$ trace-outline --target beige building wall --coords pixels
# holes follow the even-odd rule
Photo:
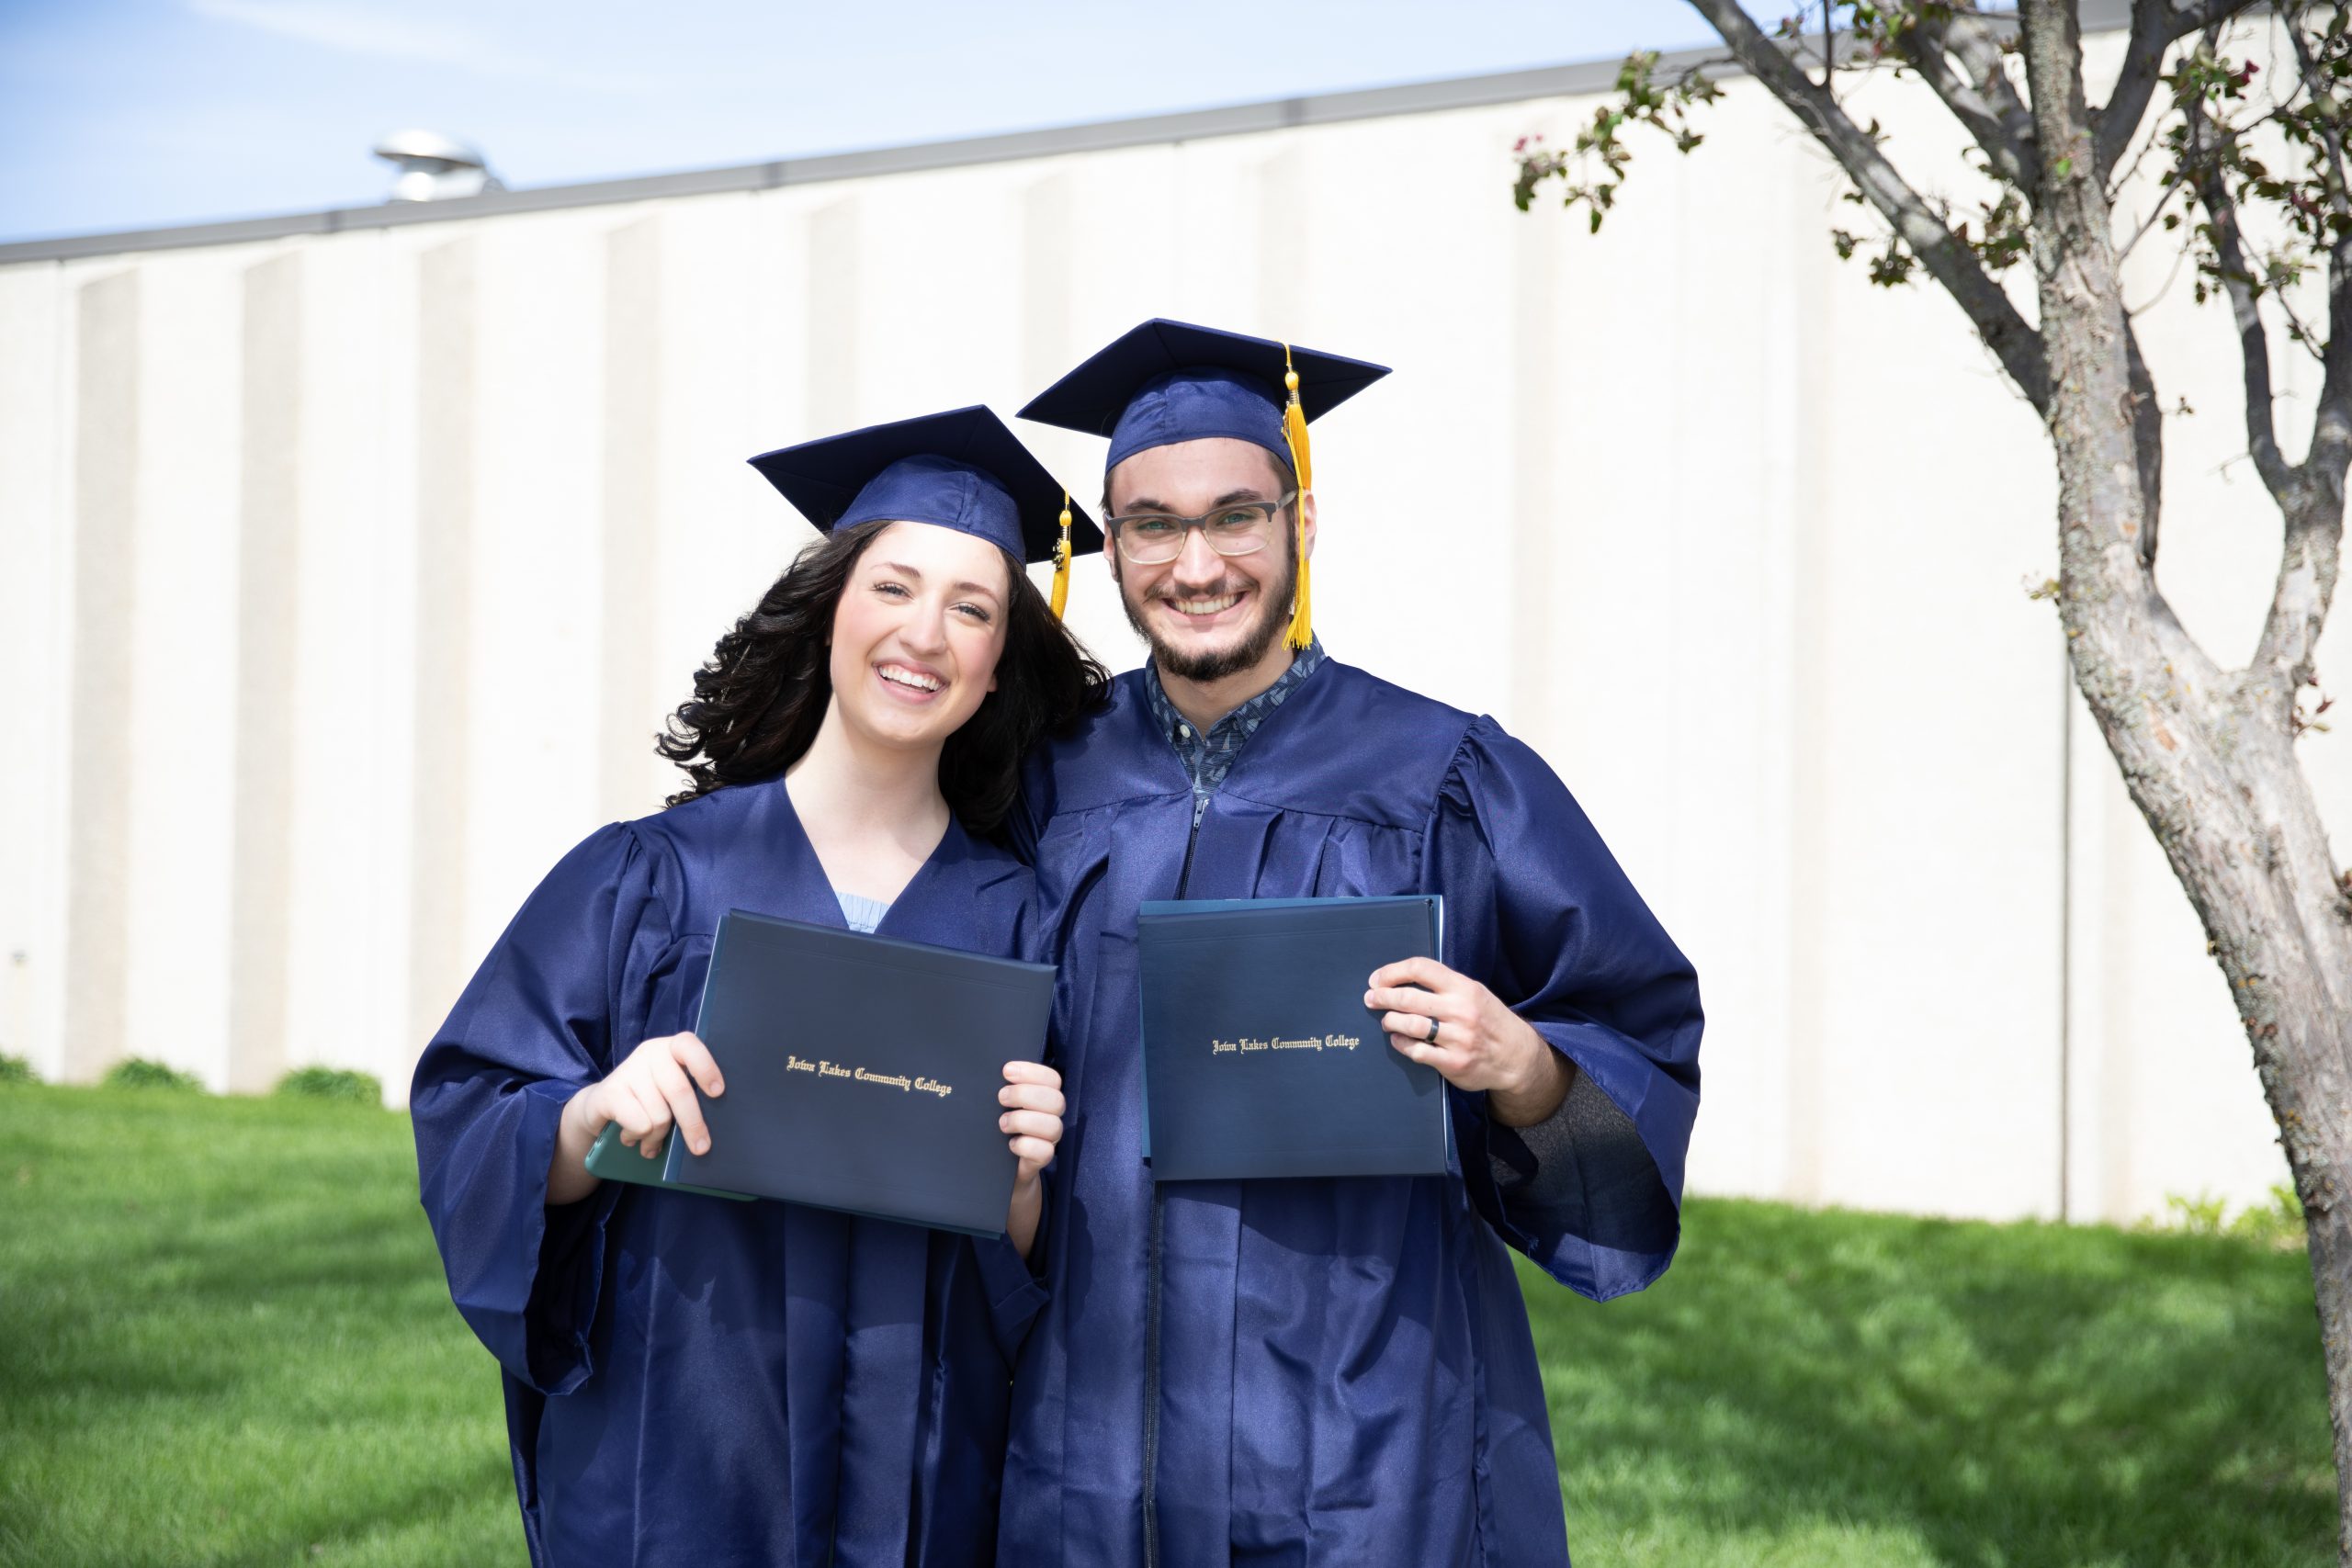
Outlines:
[[[1701,969],[1711,1021],[1691,1184],[1703,1191],[1970,1215],[2132,1218],[2180,1192],[2255,1201],[2285,1172],[2220,972],[2066,681],[2055,615],[2024,590],[2055,570],[2051,469],[2040,429],[1933,288],[1878,291],[1825,238],[1851,210],[1798,131],[1750,83],[1733,80],[1692,159],[1645,142],[1623,204],[1597,239],[1555,210],[1511,210],[1511,144],[1532,130],[1564,141],[1600,97],[1547,93],[1219,134],[1074,133],[1026,155],[694,195],[691,179],[628,199],[339,220],[314,231],[52,256],[0,247],[0,1046],[70,1080],[136,1053],[247,1089],[306,1062],[367,1068],[401,1097],[418,1050],[517,904],[559,854],[602,821],[655,809],[672,780],[647,743],[712,642],[809,536],[742,459],[776,444],[978,400],[1009,412],[1082,353],[1150,314],[1204,321],[1385,361],[1399,373],[1317,427],[1319,630],[1337,656],[1505,722],[1554,761]],[[2199,412],[2173,422],[2162,579],[2225,662],[2250,648],[2273,563],[2278,518],[2243,460],[2231,331],[2177,288],[2145,318],[2159,384]],[[1140,659],[1101,567],[1080,563],[1070,622],[1114,668]],[[1868,90],[1905,155],[1958,152],[1929,106],[1891,84]],[[2352,741],[2317,733],[2301,744],[2338,833],[2352,820]],[[1056,471],[1091,494],[1101,444],[1026,427]]]

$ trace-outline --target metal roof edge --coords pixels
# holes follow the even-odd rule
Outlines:
[[[1613,85],[1621,62],[1613,59],[983,136],[640,176],[513,189],[430,202],[388,203],[220,221],[0,243],[0,265],[257,242],[295,236],[777,187],[1208,139],[1301,126],[1430,112],[1593,92]],[[1665,57],[1671,68],[1719,57],[1720,50],[1695,49]]]
[[[1304,126],[1429,113],[1593,93],[1614,85],[1622,56],[1557,65],[1013,132],[639,176],[513,189],[428,202],[395,202],[220,221],[0,243],[0,265],[257,242],[296,236],[735,192],[1186,141]],[[2128,27],[2132,0],[2085,0],[2082,25],[2086,32]],[[1717,63],[1725,75],[1741,73],[1718,45],[1666,52],[1660,69],[1674,71],[1702,62]]]

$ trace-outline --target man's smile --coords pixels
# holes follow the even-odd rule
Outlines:
[[[1248,595],[1247,590],[1236,590],[1212,595],[1160,596],[1157,601],[1173,610],[1180,618],[1197,626],[1204,626],[1238,607]]]

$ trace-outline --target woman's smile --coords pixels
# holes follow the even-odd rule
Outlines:
[[[926,667],[908,661],[891,660],[879,662],[874,667],[881,681],[897,699],[918,703],[927,703],[934,699],[948,683],[942,676]]]

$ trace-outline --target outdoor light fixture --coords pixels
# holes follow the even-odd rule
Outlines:
[[[471,145],[432,131],[408,129],[385,137],[372,149],[374,155],[395,164],[400,172],[387,198],[390,201],[424,201],[467,197],[505,188],[489,171],[483,154]]]

